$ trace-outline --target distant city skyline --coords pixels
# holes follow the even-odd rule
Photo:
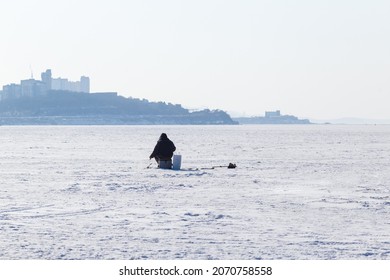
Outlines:
[[[30,79],[32,71],[35,80],[43,69],[54,69],[57,77],[68,77],[73,82],[85,74],[92,79],[91,91],[115,91],[124,96],[180,104],[186,108],[201,109],[205,108],[225,110],[233,116],[260,116],[266,111],[277,110],[303,118],[316,119],[358,118],[367,119],[390,119],[388,104],[390,92],[390,2],[384,0],[362,1],[343,0],[335,1],[282,0],[278,1],[245,1],[213,0],[185,1],[173,0],[161,1],[145,0],[126,1],[122,0],[102,1],[73,0],[65,1],[38,0],[34,1],[16,0],[2,3],[0,59],[0,85],[18,83],[22,79]]]
[[[90,81],[89,77],[81,76],[79,81],[70,81],[66,78],[53,78],[51,69],[46,69],[46,71],[41,73],[41,80],[34,79],[33,73],[29,79],[24,79],[20,80],[20,83],[13,83],[0,86],[0,101],[8,99],[17,99],[23,97],[31,97],[45,95],[51,90],[75,92],[90,93]]]

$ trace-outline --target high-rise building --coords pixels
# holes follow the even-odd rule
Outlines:
[[[51,90],[52,88],[52,76],[51,69],[47,69],[45,72],[41,73],[41,79],[44,84],[45,84],[46,90]]]
[[[89,93],[90,91],[90,81],[88,77],[82,76],[80,79],[80,81],[76,81],[74,82],[67,79],[59,78],[52,78],[51,81],[51,89],[54,90],[61,90],[65,91],[82,92]]]
[[[11,84],[3,86],[3,90],[1,96],[2,94],[2,99],[6,99],[10,97],[13,97],[18,98],[22,96],[22,89],[21,85],[16,84],[12,83],[14,84]]]
[[[90,91],[90,81],[89,77],[83,76],[81,76],[80,81],[80,91],[82,92],[89,93]]]
[[[265,116],[266,118],[279,117],[281,116],[280,110],[276,110],[278,111],[267,111],[265,112]]]
[[[21,96],[27,97],[31,97],[39,95],[43,95],[47,92],[45,84],[41,81],[36,80],[32,79],[28,79],[26,80],[22,80],[21,83]]]

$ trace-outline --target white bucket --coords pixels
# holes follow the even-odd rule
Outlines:
[[[180,170],[181,166],[181,155],[175,155],[177,154],[173,155],[173,164],[172,169],[176,170]]]

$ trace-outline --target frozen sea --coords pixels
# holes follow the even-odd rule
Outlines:
[[[239,126],[0,126],[0,259],[203,259],[302,259],[390,259],[390,126],[298,125],[277,126],[243,125]],[[182,170],[159,170],[148,158],[161,132],[166,132],[175,143],[182,158]],[[237,164],[236,170],[220,167],[208,169],[213,166],[226,165],[231,162]]]

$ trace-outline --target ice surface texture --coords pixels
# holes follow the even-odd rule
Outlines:
[[[0,259],[390,259],[390,126],[352,126],[300,125],[293,126],[48,126],[0,127]],[[167,133],[182,156],[182,171],[164,170],[146,167],[150,164],[148,157],[162,131]],[[236,169],[219,168],[201,169],[226,164],[230,162],[238,164]]]

